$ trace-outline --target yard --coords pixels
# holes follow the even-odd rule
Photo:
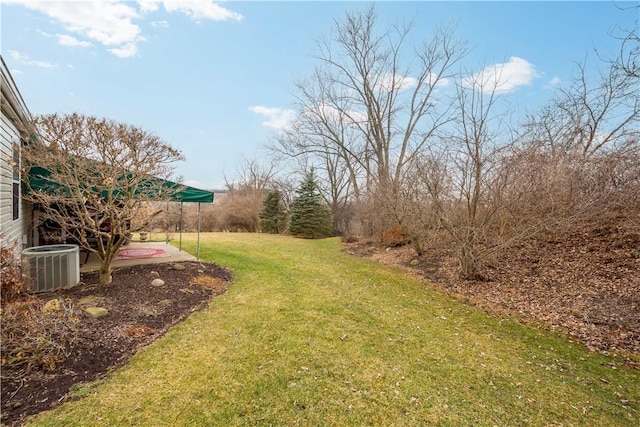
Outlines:
[[[579,425],[636,426],[640,423],[640,371],[626,366],[621,360],[596,353],[560,335],[487,313],[446,296],[400,270],[345,254],[338,239],[306,240],[260,234],[219,233],[202,235],[201,258],[231,269],[235,278],[226,293],[170,330],[164,337],[137,353],[126,366],[103,379],[74,389],[78,399],[32,419],[32,425],[60,426],[113,425]],[[195,253],[195,235],[183,236],[183,246]]]

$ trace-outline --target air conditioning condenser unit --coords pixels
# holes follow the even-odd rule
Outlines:
[[[77,245],[65,244],[47,245],[34,247],[23,250],[22,255],[23,271],[30,280],[28,281],[34,286],[29,290],[36,293],[71,287],[77,285],[80,281],[79,248]]]

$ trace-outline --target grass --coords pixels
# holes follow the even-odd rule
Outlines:
[[[621,365],[618,361],[592,352],[557,334],[495,317],[441,295],[399,271],[341,253],[338,239],[313,241],[266,235],[225,233],[202,235],[201,258],[232,268],[236,280],[225,294],[169,331],[165,337],[137,354],[128,365],[105,380],[77,389],[82,398],[36,417],[31,424],[47,426],[128,425],[213,425],[292,425],[497,426],[515,425],[640,426],[640,372]],[[183,236],[183,247],[195,251],[195,236]]]
[[[167,239],[172,240],[176,239],[176,233],[171,232],[167,233],[163,232],[147,232],[147,236],[145,240],[142,240],[140,236],[141,235],[140,231],[135,233],[132,233],[131,240],[137,242],[166,242]]]

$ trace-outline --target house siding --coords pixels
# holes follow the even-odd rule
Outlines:
[[[2,110],[0,125],[0,232],[3,247],[12,247],[14,244],[18,253],[22,251],[23,237],[25,233],[25,222],[23,204],[21,198],[18,203],[18,218],[14,219],[14,210],[13,191],[14,183],[20,185],[20,180],[15,181],[13,175],[13,148],[14,144],[21,145],[19,132]]]
[[[14,248],[14,255],[19,258],[25,245],[32,244],[33,240],[30,236],[32,228],[31,224],[33,221],[31,217],[32,206],[22,198],[22,185],[20,173],[22,148],[32,130],[31,116],[5,62],[4,58],[0,55],[0,173],[0,244],[5,248]]]

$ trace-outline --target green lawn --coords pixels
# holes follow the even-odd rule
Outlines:
[[[593,426],[640,425],[640,371],[628,369],[615,360],[591,352],[558,335],[489,315],[441,295],[397,270],[344,254],[337,239],[314,241],[269,235],[224,233],[202,235],[202,258],[232,268],[236,279],[225,295],[172,329],[162,339],[137,354],[129,364],[102,381],[78,389],[83,398],[37,417],[32,425],[85,426],[89,425],[210,426],[242,425],[307,426],[334,425],[549,426]],[[183,236],[183,247],[195,252],[195,235]]]

